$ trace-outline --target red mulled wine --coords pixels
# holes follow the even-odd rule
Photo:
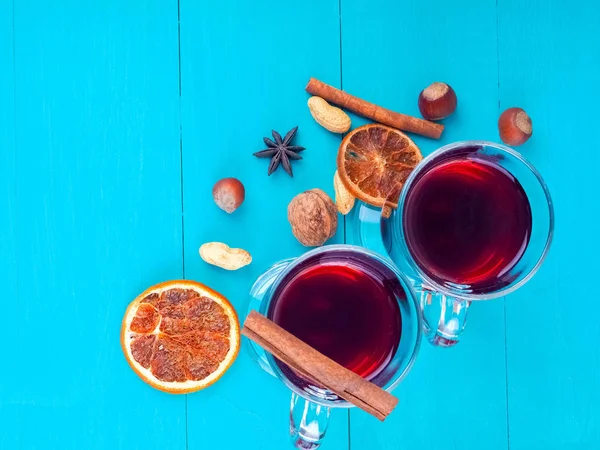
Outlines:
[[[382,372],[394,355],[399,345],[402,328],[401,312],[398,302],[406,299],[406,295],[396,276],[382,264],[356,252],[326,252],[308,259],[293,269],[281,282],[275,292],[268,313],[271,320],[330,358],[361,376],[370,379]]]
[[[466,148],[429,164],[415,180],[407,193],[403,209],[403,227],[408,248],[417,265],[432,279],[441,284],[450,283],[465,286],[476,293],[490,292],[510,283],[515,276],[511,271],[524,253],[529,241],[532,225],[532,216],[529,201],[523,188],[515,177],[495,161]]]

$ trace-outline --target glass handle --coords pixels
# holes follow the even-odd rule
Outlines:
[[[426,337],[431,344],[442,347],[450,347],[457,344],[464,329],[466,324],[467,312],[471,302],[467,300],[459,299],[436,292],[425,289],[421,291],[421,306],[423,313],[423,330]]]
[[[292,392],[290,411],[290,434],[295,449],[313,450],[319,448],[325,435],[328,426],[331,409],[330,408],[313,403]]]
[[[388,256],[388,250],[382,236],[382,212],[381,208],[377,208],[362,202],[359,202],[352,212],[355,216],[354,222],[356,226],[353,234],[351,243],[365,247],[383,256]]]

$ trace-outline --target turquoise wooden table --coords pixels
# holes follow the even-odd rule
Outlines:
[[[128,368],[119,345],[119,327],[126,305],[145,288],[159,281],[184,277],[204,282],[226,295],[241,314],[250,284],[272,262],[304,252],[291,234],[285,212],[290,198],[304,190],[318,186],[331,194],[338,137],[320,128],[308,114],[304,86],[311,75],[388,108],[418,116],[417,93],[433,80],[451,83],[460,98],[457,113],[447,120],[442,141],[414,138],[425,154],[446,143],[466,139],[498,140],[496,122],[500,111],[510,106],[524,107],[534,120],[534,137],[520,149],[537,166],[551,188],[557,217],[555,242],[546,263],[530,283],[507,298],[473,305],[463,342],[452,351],[423,346],[415,368],[396,392],[401,404],[384,425],[357,410],[334,412],[324,450],[445,449],[575,450],[600,448],[600,322],[595,318],[599,244],[596,238],[600,213],[597,182],[600,157],[596,148],[598,85],[600,70],[600,7],[592,2],[492,0],[272,0],[201,2],[190,0],[114,0],[85,2],[70,0],[1,0],[0,11],[0,273],[4,335],[0,363],[0,449],[287,449],[289,392],[252,363],[246,348],[225,377],[209,389],[185,396],[168,395],[148,387]],[[272,129],[284,132],[298,124],[298,144],[308,147],[290,179],[282,170],[267,178],[267,163],[252,156]],[[246,248],[255,256],[252,265],[233,274],[207,265],[198,257],[198,246],[213,239]],[[211,185],[225,175],[240,178],[247,186],[247,202],[230,217],[212,203]],[[345,241],[342,222],[334,242]]]

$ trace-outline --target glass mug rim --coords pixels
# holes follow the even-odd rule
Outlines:
[[[289,264],[277,276],[269,289],[266,300],[261,306],[261,312],[266,315],[273,299],[272,295],[283,279],[295,268],[300,264],[315,255],[331,252],[342,251],[361,254],[382,264],[394,274],[400,281],[407,298],[411,302],[417,316],[416,321],[417,325],[416,340],[403,370],[398,370],[392,377],[392,381],[384,389],[389,392],[396,388],[410,371],[414,364],[420,347],[422,334],[422,314],[417,297],[408,279],[402,274],[391,260],[373,251],[366,248],[349,244],[330,244],[307,251],[297,258],[288,258]],[[343,408],[350,408],[355,406],[345,400],[338,398],[334,400],[326,397],[328,392],[311,386],[309,392],[298,387],[282,372],[271,354],[267,353],[266,357],[276,377],[282,381],[291,391],[313,403],[326,407]]]
[[[399,224],[398,228],[400,235],[399,244],[408,259],[409,264],[421,279],[427,288],[441,293],[451,297],[469,300],[489,300],[501,297],[515,291],[529,281],[539,269],[547,255],[553,239],[555,218],[552,199],[547,185],[538,171],[523,155],[511,148],[501,144],[483,140],[464,140],[442,146],[423,159],[411,173],[403,186],[397,209]],[[499,290],[483,294],[477,294],[454,291],[438,283],[426,274],[416,262],[408,247],[402,222],[404,204],[411,187],[415,180],[427,167],[429,162],[450,151],[459,148],[469,146],[490,147],[509,154],[523,164],[534,175],[543,191],[547,201],[549,220],[548,235],[543,249],[536,262],[527,274],[521,279],[515,283]]]

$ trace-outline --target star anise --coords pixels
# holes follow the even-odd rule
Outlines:
[[[293,178],[292,166],[290,160],[299,160],[303,158],[298,153],[306,149],[304,147],[291,145],[290,144],[296,133],[298,128],[297,126],[291,130],[282,138],[278,132],[272,130],[272,134],[274,141],[266,137],[262,139],[267,146],[267,149],[254,153],[254,156],[261,158],[271,158],[268,170],[269,177],[279,166],[281,164],[286,172]]]

